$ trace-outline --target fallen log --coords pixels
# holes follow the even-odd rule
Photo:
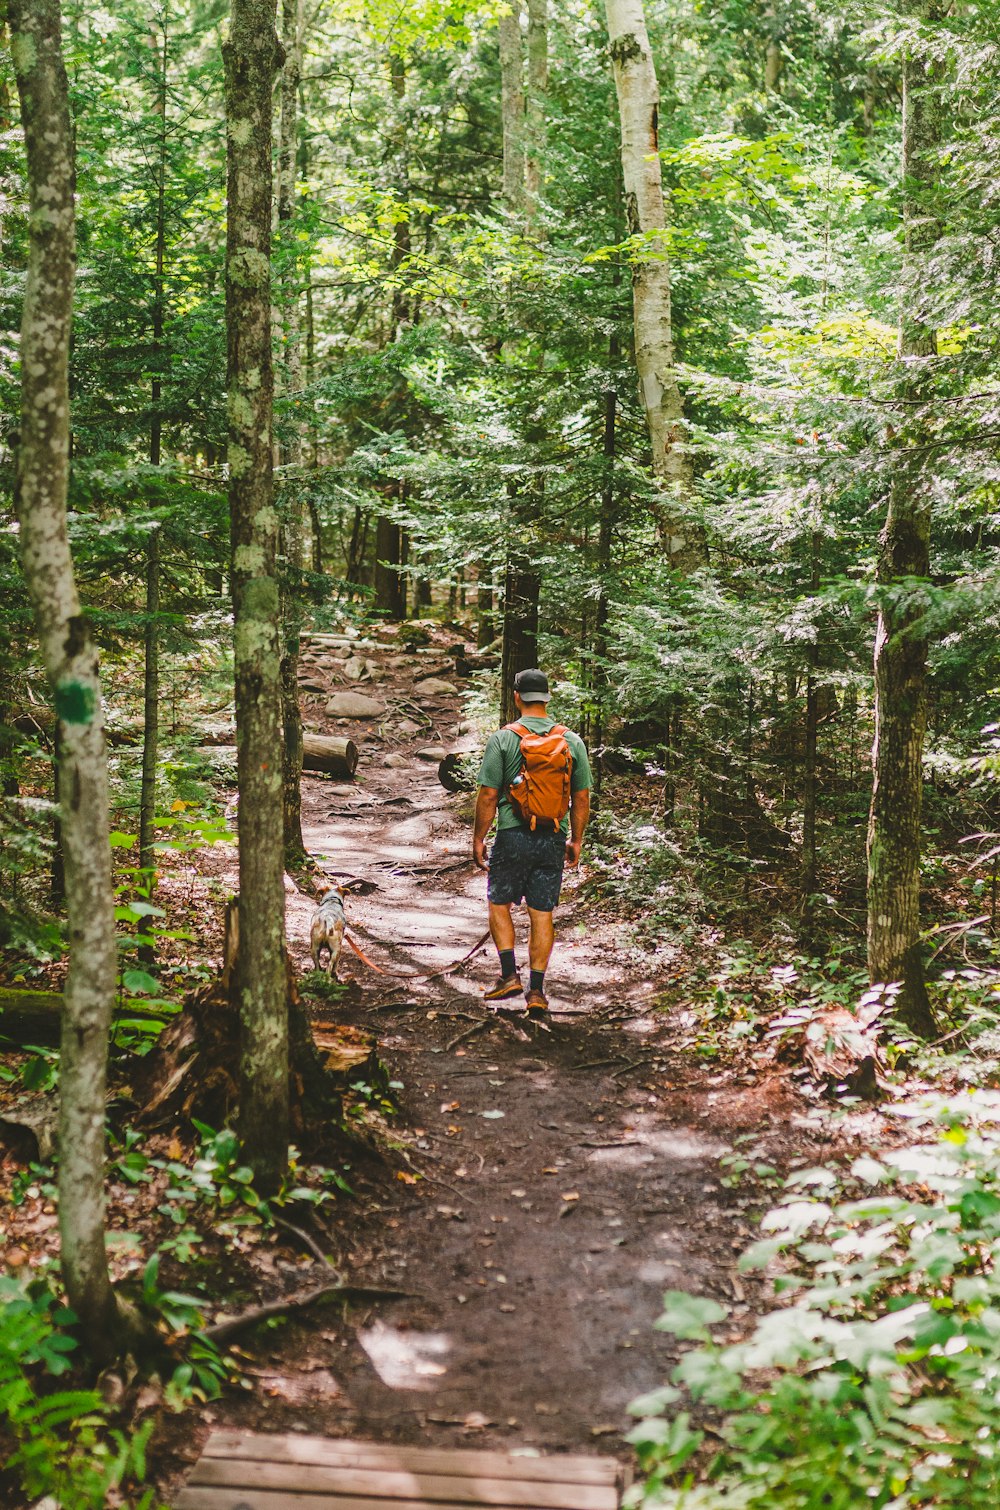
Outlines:
[[[303,731],[303,769],[349,779],[354,778],[359,758],[359,749],[353,740]]]
[[[354,741],[343,737],[326,735],[305,731],[303,735],[303,767],[305,771],[331,775],[341,779],[353,779],[359,759],[359,750]],[[235,777],[237,754],[235,744],[205,744],[197,747],[197,752],[216,773]]]
[[[59,1046],[63,1000],[61,993],[38,990],[0,987],[0,1036],[22,1046],[35,1044],[45,1047]],[[139,1001],[128,999],[123,1009],[124,1015],[157,1021],[164,1021],[164,1013]]]

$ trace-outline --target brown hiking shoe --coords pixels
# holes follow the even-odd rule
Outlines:
[[[484,1000],[489,1002],[505,1000],[522,994],[522,987],[520,977],[516,973],[509,976],[500,976],[491,988],[484,993]]]
[[[549,1014],[549,1006],[547,998],[541,990],[531,988],[526,994],[526,1013],[531,1017],[545,1019]]]

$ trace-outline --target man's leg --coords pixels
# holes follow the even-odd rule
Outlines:
[[[543,977],[554,946],[554,928],[552,911],[543,911],[527,907],[530,923],[529,962],[533,977],[537,974]],[[543,989],[540,982],[537,989]]]
[[[499,953],[515,949],[515,929],[510,904],[501,904],[490,901],[489,906],[489,924],[491,936]]]
[[[489,919],[490,931],[499,956],[500,974],[494,985],[483,994],[486,1002],[498,1002],[521,994],[521,981],[516,969],[515,954],[515,928],[511,913],[511,904],[489,901]]]

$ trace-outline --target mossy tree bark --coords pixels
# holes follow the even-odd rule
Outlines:
[[[279,522],[274,503],[272,430],[273,380],[271,333],[272,87],[282,56],[275,30],[276,0],[231,0],[230,35],[224,49],[227,130],[228,198],[226,286],[230,501],[239,800],[239,856],[242,947],[240,952],[241,1080],[239,1129],[249,1163],[262,1190],[275,1189],[286,1170],[289,1128],[288,1073],[288,1017],[285,972],[283,850],[282,638],[277,561]]]
[[[27,155],[30,199],[29,254],[21,337],[21,412],[15,489],[23,567],[55,707],[60,746],[58,798],[65,874],[70,956],[62,1023],[58,1186],[62,1269],[68,1297],[92,1354],[102,1361],[114,1353],[123,1317],[112,1290],[106,1259],[104,1174],[107,1044],[115,994],[116,958],[109,837],[107,760],[97,653],[77,593],[66,522],[70,427],[68,368],[75,270],[74,159],[58,0],[9,0],[8,15]]]
[[[146,551],[144,655],[144,723],[139,828],[139,867],[150,897],[155,887],[155,819],[159,732],[160,674],[159,670],[160,556],[160,533],[158,524],[150,531]],[[151,383],[149,458],[152,467],[162,464],[162,372],[165,307],[167,107],[168,29],[164,10],[162,39],[152,34],[154,60],[157,71],[155,111],[159,122],[156,165],[156,219],[155,264],[152,315],[152,345],[153,373]],[[148,943],[141,952],[145,963],[153,962],[154,950]],[[144,919],[140,925],[143,932],[148,933],[148,921]]]
[[[868,833],[868,966],[872,983],[896,983],[895,1015],[920,1037],[934,1036],[936,1025],[926,989],[920,943],[920,875],[923,756],[927,719],[927,636],[922,624],[926,608],[925,585],[930,569],[930,480],[924,473],[928,453],[916,447],[911,458],[900,458],[891,485],[885,528],[881,534],[877,576],[882,592],[874,648],[874,703],[873,784]],[[905,397],[919,398],[930,360],[937,354],[936,333],[925,304],[928,255],[939,233],[932,209],[938,170],[934,154],[940,138],[940,110],[932,70],[912,55],[904,59],[903,90],[902,160],[905,267],[898,349],[903,368]],[[913,437],[902,434],[899,441],[908,447]]]
[[[303,765],[303,727],[299,700],[298,675],[302,613],[302,578],[306,563],[305,510],[300,492],[304,446],[303,424],[298,412],[303,388],[303,373],[298,262],[295,253],[296,170],[302,39],[302,0],[282,0],[282,43],[285,56],[281,79],[277,211],[278,234],[284,244],[282,306],[285,398],[289,401],[288,436],[281,453],[283,487],[287,501],[283,513],[284,552],[286,568],[283,601],[283,648],[282,667],[284,860],[289,870],[299,867],[307,858],[301,823],[301,777]]]
[[[670,565],[685,573],[704,563],[703,533],[685,517],[685,505],[690,498],[693,474],[690,459],[684,451],[684,408],[676,374],[672,329],[671,274],[665,236],[666,218],[659,153],[659,88],[648,36],[642,0],[605,0],[610,46],[619,109],[624,193],[629,236],[639,238],[632,261],[635,360],[652,449],[652,469],[664,492],[655,510],[657,525]]]

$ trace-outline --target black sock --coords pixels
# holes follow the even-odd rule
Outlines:
[[[531,968],[530,973],[530,985],[529,989],[543,992],[545,971]]]
[[[515,953],[514,949],[498,950],[499,956],[501,977],[505,979],[516,973]]]

